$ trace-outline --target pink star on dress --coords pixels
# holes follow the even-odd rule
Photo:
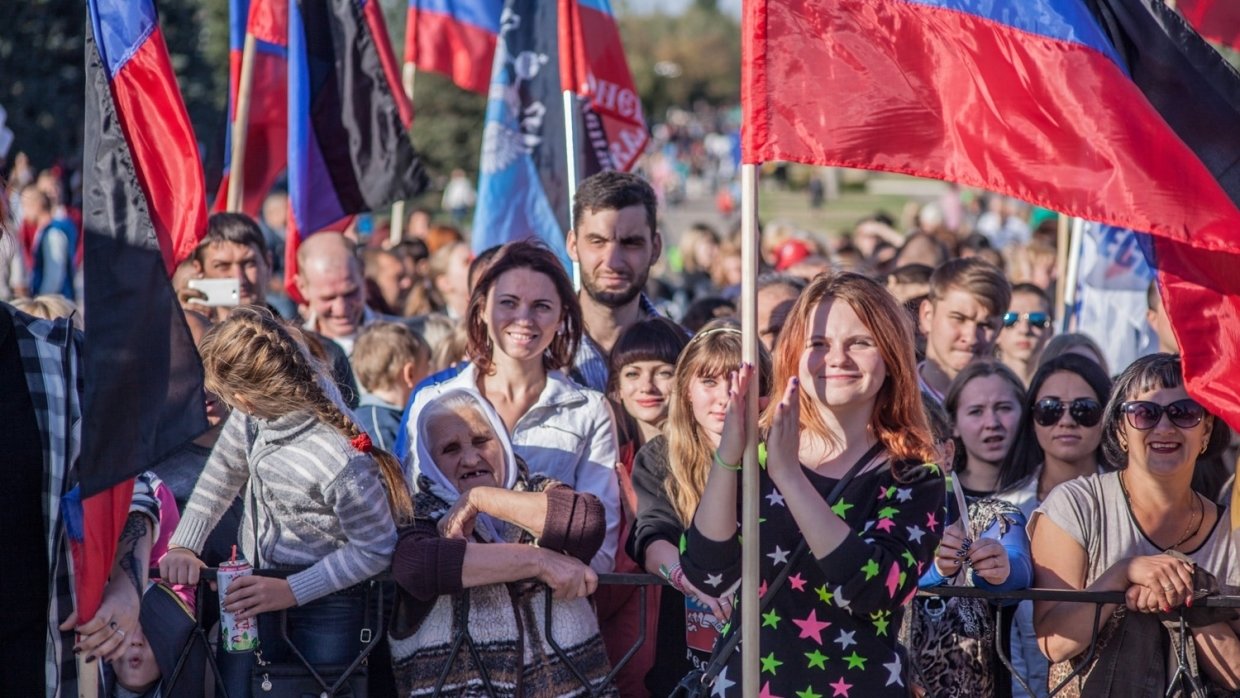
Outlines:
[[[762,580],[758,592],[760,598],[765,595],[768,587],[766,580]]]
[[[886,532],[890,532],[894,525],[894,521],[889,518],[884,518],[879,521],[875,527],[877,529]]]
[[[788,582],[794,590],[800,591],[804,591],[805,581],[799,573],[788,577]]]
[[[842,676],[837,682],[828,684],[833,690],[832,698],[836,698],[841,697],[848,698],[850,694],[850,690],[854,685],[846,683]]]
[[[769,681],[767,681],[762,687],[759,694],[759,698],[781,698],[776,696],[770,692]]]
[[[886,583],[890,598],[895,598],[899,586],[900,576],[900,571],[898,566],[896,563],[892,563],[892,565],[887,576]]]
[[[832,624],[829,622],[819,621],[816,616],[816,610],[811,610],[810,614],[804,620],[792,619],[793,623],[801,629],[798,639],[814,639],[818,645],[822,646],[821,632]]]
[[[936,531],[938,527],[938,522],[936,517],[933,511],[927,513],[927,526],[930,531]]]

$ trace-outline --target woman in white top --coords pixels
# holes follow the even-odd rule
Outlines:
[[[476,283],[464,320],[468,334],[469,366],[454,378],[420,390],[413,402],[406,429],[412,429],[421,410],[444,391],[463,387],[479,391],[495,409],[510,432],[514,448],[533,474],[545,475],[576,490],[595,495],[604,506],[607,531],[603,545],[590,563],[596,573],[613,571],[620,514],[619,488],[615,469],[618,459],[617,441],[609,407],[601,394],[572,382],[560,369],[570,364],[582,337],[581,308],[562,265],[549,249],[532,241],[509,242]],[[406,462],[417,462],[408,453]],[[416,483],[416,471],[408,479]]]
[[[1213,574],[1225,588],[1238,586],[1240,574],[1223,508],[1193,490],[1191,484],[1196,458],[1225,447],[1230,438],[1228,427],[1191,398],[1185,388],[1178,355],[1156,354],[1137,359],[1118,379],[1104,413],[1103,448],[1108,460],[1122,469],[1067,481],[1050,493],[1029,524],[1035,568],[1035,587],[1126,592],[1125,614],[1166,613],[1192,603],[1195,566]],[[1094,604],[1056,601],[1035,602],[1035,626],[1042,651],[1053,661],[1073,660],[1075,665],[1091,647],[1095,609]],[[1202,677],[1230,691],[1240,690],[1240,620],[1192,623],[1190,628]],[[1141,619],[1124,619],[1120,604],[1103,605],[1100,620],[1104,625]],[[1129,663],[1133,672],[1162,664],[1145,658]]]

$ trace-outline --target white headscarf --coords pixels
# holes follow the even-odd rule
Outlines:
[[[441,471],[428,450],[429,440],[425,430],[430,418],[446,409],[456,413],[462,408],[475,410],[488,420],[501,446],[504,463],[490,464],[497,469],[496,475],[497,485],[505,489],[512,489],[515,485],[519,474],[513,449],[506,427],[490,403],[475,390],[464,388],[454,388],[434,397],[417,415],[417,427],[413,433],[414,442],[411,449],[415,456],[411,465],[414,483],[421,476],[425,476],[429,482],[429,492],[451,505],[462,496],[455,484]],[[481,513],[475,521],[475,532],[486,542],[504,542],[507,524],[501,520]]]

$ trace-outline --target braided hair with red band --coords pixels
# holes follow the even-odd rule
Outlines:
[[[367,454],[371,453],[373,449],[373,444],[368,434],[362,433],[355,437],[350,441],[351,445],[357,450],[362,453]]]

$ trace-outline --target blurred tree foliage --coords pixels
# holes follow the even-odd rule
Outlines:
[[[27,153],[37,169],[60,163],[75,167],[79,166],[83,147],[85,7],[81,0],[24,0],[6,4],[6,30],[0,33],[0,76],[4,76],[0,102],[8,112],[7,125],[16,134],[11,156],[20,150]],[[205,51],[214,41],[209,14],[220,6],[224,17],[223,61],[227,65],[227,0],[159,0],[160,23],[185,102],[201,143],[210,144],[208,137],[219,126],[225,98],[226,72],[218,72],[216,59]]]
[[[715,0],[696,0],[680,16],[674,16],[662,13],[638,14],[623,12],[624,4],[618,5],[620,30],[631,70],[649,122],[661,121],[670,105],[691,109],[698,102],[719,105],[736,104],[740,97],[740,27],[738,21],[720,10]]]

